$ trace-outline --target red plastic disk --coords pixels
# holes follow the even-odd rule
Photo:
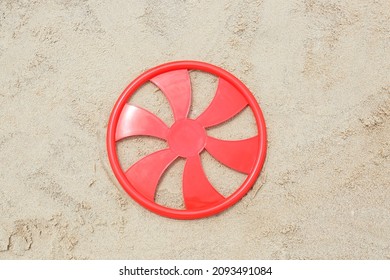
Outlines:
[[[265,122],[260,107],[247,87],[230,73],[216,66],[202,62],[194,61],[178,61],[164,64],[151,69],[143,73],[127,86],[115,104],[110,117],[107,130],[107,147],[109,160],[114,173],[122,187],[133,199],[146,208],[160,215],[177,219],[194,219],[206,217],[221,212],[236,203],[248,192],[255,182],[262,168],[265,159],[267,146]],[[183,175],[183,183],[182,187],[185,209],[169,208],[156,203],[155,196],[159,180],[168,166],[180,156],[186,160]],[[168,148],[151,154],[141,159],[126,170],[122,170],[117,154],[116,143],[122,139],[139,135],[147,135],[167,140]],[[225,197],[214,188],[206,177],[200,158],[200,154],[204,149],[221,163],[237,171],[247,174],[245,181],[229,196]],[[248,139],[233,141],[220,140],[207,135],[207,128],[217,125],[233,117],[247,106],[250,107],[256,120],[258,135]],[[162,120],[152,113],[142,108],[129,104],[128,100],[143,84],[150,81],[155,84],[164,94],[170,103],[175,120],[172,126],[168,127]],[[199,70],[215,75],[218,79],[218,86],[213,100],[203,113],[195,119],[189,119],[188,115],[191,102],[191,85],[189,70]]]

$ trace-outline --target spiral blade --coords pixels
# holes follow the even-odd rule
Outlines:
[[[157,137],[162,139],[166,139],[169,131],[169,129],[164,122],[152,113],[146,110],[133,105],[126,104],[123,109],[119,118],[117,127],[116,132],[116,141],[120,140],[126,137],[137,135],[145,135]]]
[[[134,188],[148,199],[154,201],[157,186],[161,176],[169,165],[177,158],[177,155],[168,149],[158,151],[143,158],[137,162],[128,169],[125,174],[127,178]]]
[[[225,165],[242,173],[249,174],[253,168],[256,158],[258,150],[259,144],[259,137],[257,136],[243,140],[233,141],[229,141],[217,139],[209,136],[207,139],[206,147],[205,147],[208,152],[219,161]]]
[[[211,103],[201,115],[196,119],[205,127],[209,127],[217,125],[231,118],[245,108],[248,103],[242,94],[232,85],[228,82],[221,78],[219,78],[219,81],[215,96]]]
[[[176,121],[187,117],[191,103],[191,84],[189,75],[188,70],[185,69],[181,70],[177,70],[164,73],[157,76],[150,80],[160,88],[167,98],[170,104],[173,111],[174,117]]]
[[[211,185],[206,176],[204,172],[203,167],[201,163],[199,155],[193,157],[187,158],[184,170],[183,177],[183,193],[186,209],[197,209],[214,204],[218,203],[224,200],[224,197]]]

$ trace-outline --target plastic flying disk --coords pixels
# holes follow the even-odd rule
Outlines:
[[[120,96],[113,108],[109,121],[107,131],[107,146],[109,160],[114,173],[123,188],[133,199],[146,208],[160,215],[177,219],[194,219],[206,217],[221,212],[239,201],[251,188],[259,175],[265,159],[267,146],[266,141],[266,128],[264,118],[257,102],[247,87],[230,73],[216,66],[202,62],[192,61],[178,61],[164,64],[146,71],[129,84]],[[155,198],[156,189],[160,178],[169,165],[179,157],[186,159],[182,180],[182,190],[185,209],[169,208],[156,203]],[[200,154],[204,149],[221,163],[235,170],[248,175],[246,179],[231,195],[224,197],[211,185],[204,172],[200,158]],[[168,148],[153,153],[141,159],[124,171],[120,164],[117,153],[117,142],[127,137],[145,135],[160,138],[167,141]],[[256,122],[258,134],[254,137],[242,140],[232,141],[220,140],[207,135],[207,128],[218,125],[231,118],[247,106],[251,107]],[[128,102],[132,95],[145,83],[150,81],[156,85],[164,94],[168,100],[173,111],[174,121],[173,125],[169,127],[158,117],[145,109],[132,105]],[[218,86],[214,97],[212,101],[203,113],[195,119],[188,118],[191,101],[191,84],[189,70],[198,70],[215,75],[218,79]]]

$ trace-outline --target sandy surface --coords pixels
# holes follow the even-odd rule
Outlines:
[[[189,259],[251,259],[255,258],[290,259],[390,259],[390,4],[389,0],[329,1],[321,0],[210,1],[125,1],[37,1],[0,0],[0,259]],[[262,174],[252,190],[235,206],[215,217],[193,221],[180,221],[163,218],[146,210],[133,201],[121,190],[109,167],[105,146],[105,130],[111,108],[125,86],[144,70],[164,62],[182,59],[202,60],[221,66],[233,73],[249,87],[262,107],[267,122],[269,137],[268,157]],[[219,164],[205,153],[201,156],[211,182],[227,193],[244,179],[241,175]],[[158,201],[163,204],[180,206],[180,178],[184,161],[177,161],[164,177],[158,192]],[[245,111],[235,119],[209,132],[226,140],[256,134],[250,112]],[[199,114],[212,98],[215,78],[192,72],[194,92],[192,116]],[[139,138],[119,146],[124,166],[165,145],[161,141]],[[168,104],[161,94],[135,94],[134,103],[143,104],[167,122],[172,122]],[[141,90],[157,92],[150,85]]]

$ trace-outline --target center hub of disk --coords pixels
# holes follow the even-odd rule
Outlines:
[[[171,149],[175,152],[180,156],[184,157],[188,157],[193,156],[201,152],[205,146],[206,142],[206,132],[204,128],[197,122],[193,120],[189,119],[184,119],[175,122],[170,129],[170,132],[168,136],[168,143]]]

